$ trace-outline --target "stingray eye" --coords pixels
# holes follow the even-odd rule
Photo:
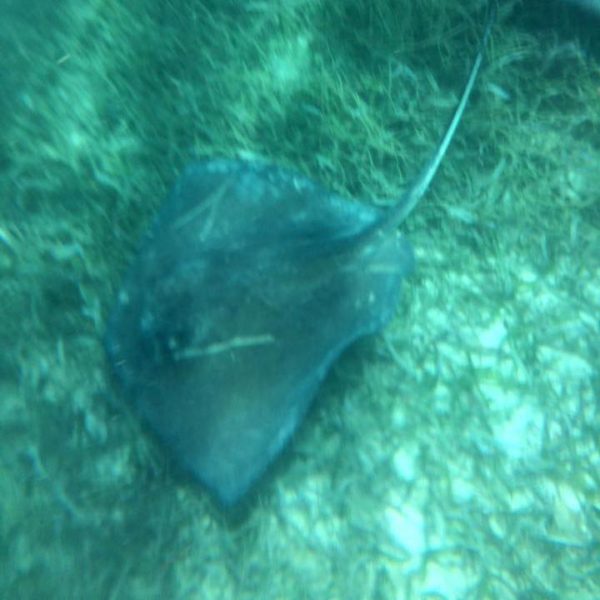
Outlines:
[[[139,337],[139,349],[149,363],[155,367],[162,366],[176,362],[176,356],[191,343],[192,331],[174,314],[157,315],[149,311],[145,311],[140,320]]]
[[[181,327],[182,328],[169,330],[168,333],[161,335],[157,340],[161,349],[164,362],[176,362],[178,356],[183,350],[189,346],[191,339],[191,331],[188,329]]]

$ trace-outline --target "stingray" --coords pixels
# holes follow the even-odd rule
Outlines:
[[[482,60],[482,52],[492,23],[490,19],[457,107],[439,145],[410,188],[387,210],[337,196],[302,174],[274,165],[234,159],[207,159],[187,166],[147,233],[125,279],[108,322],[105,344],[111,370],[134,411],[156,433],[176,463],[212,492],[224,506],[234,505],[248,492],[283,449],[303,419],[332,363],[355,339],[379,331],[394,317],[403,280],[413,269],[414,258],[410,244],[396,231],[424,194],[440,164],[462,116]]]

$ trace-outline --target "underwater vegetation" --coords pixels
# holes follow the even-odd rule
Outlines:
[[[422,1],[164,2],[41,2],[6,3],[0,30],[0,307],[0,392],[1,596],[12,598],[370,598],[551,598],[591,600],[599,597],[600,461],[598,400],[599,254],[600,69],[595,27],[568,3],[502,2],[479,81],[450,151],[427,197],[402,228],[415,250],[417,268],[404,282],[397,310],[382,334],[359,342],[332,368],[307,419],[270,475],[262,481],[242,514],[228,518],[175,468],[110,385],[102,341],[112,305],[141,238],[184,166],[202,156],[264,162],[297,172],[343,198],[396,199],[427,158],[452,111],[478,45],[484,13],[481,2]]]

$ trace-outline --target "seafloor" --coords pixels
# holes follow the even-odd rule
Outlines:
[[[598,600],[600,585],[600,17],[558,0],[503,1],[481,76],[456,139],[430,192],[402,229],[415,247],[419,267],[406,284],[395,320],[381,335],[359,343],[334,367],[305,425],[240,514],[224,515],[204,492],[181,478],[129,412],[109,381],[101,342],[107,315],[138,239],[182,167],[197,156],[259,158],[297,169],[342,194],[367,201],[396,197],[428,157],[449,116],[477,46],[485,13],[479,1],[429,0],[170,0],[0,1],[0,597],[15,599],[350,599]]]

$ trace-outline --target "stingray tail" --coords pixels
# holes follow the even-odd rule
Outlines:
[[[484,50],[496,17],[497,7],[496,0],[491,0],[489,5],[486,23],[480,45],[458,103],[450,121],[434,153],[410,187],[401,197],[386,219],[387,222],[385,228],[395,228],[403,222],[416,206],[427,190],[439,167],[445,155],[461,119],[470,96],[483,59]]]

